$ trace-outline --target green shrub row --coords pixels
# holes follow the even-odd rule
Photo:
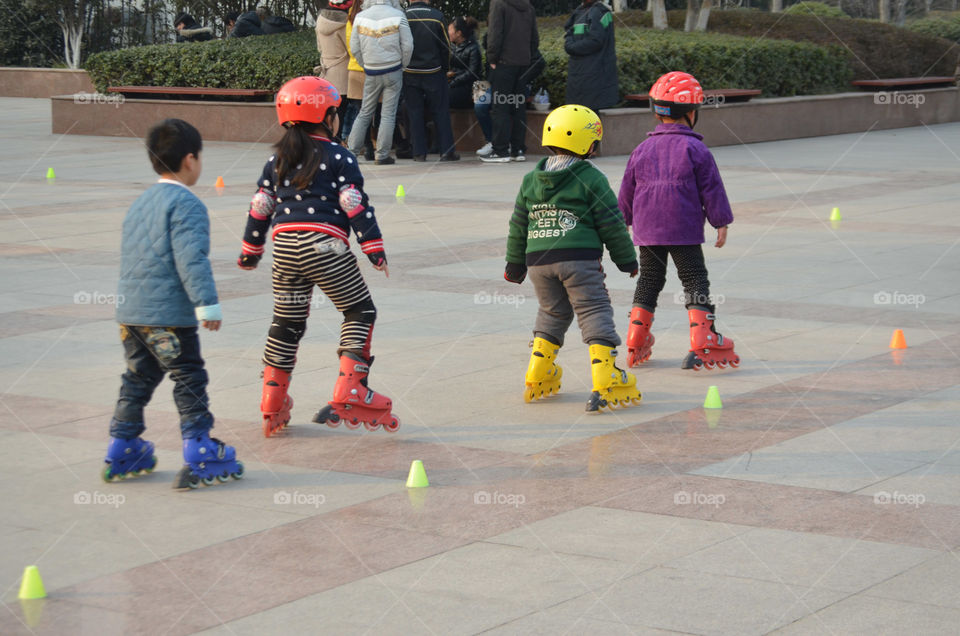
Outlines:
[[[129,85],[220,87],[276,90],[289,78],[310,73],[320,61],[313,30],[291,33],[204,42],[144,46],[99,53],[91,56],[86,62],[85,67],[98,91],[104,92],[108,86]]]
[[[960,39],[960,16],[945,18],[931,17],[920,19],[907,26],[908,29],[914,32],[930,36],[942,38],[956,42]]]
[[[847,18],[851,17],[838,7],[821,2],[804,0],[788,7],[784,12],[789,15],[796,15],[817,16],[829,18]]]
[[[638,28],[630,28],[617,31],[617,55],[621,95],[648,91],[657,77],[670,70],[683,70],[696,76],[705,88],[759,88],[765,96],[786,96],[835,92],[848,88],[851,75],[845,56],[839,48],[773,39],[764,40],[709,33],[688,33]],[[565,91],[567,57],[563,50],[562,30],[556,26],[541,29],[541,49],[548,66],[541,79],[555,104],[562,101]]]
[[[778,14],[752,9],[731,9],[711,11],[707,33],[721,33],[756,38],[760,40],[782,39],[843,48],[849,65],[853,69],[854,79],[909,77],[927,75],[953,75],[960,52],[951,42],[927,34],[869,20],[801,15]],[[622,33],[633,27],[651,27],[650,12],[628,11],[617,15],[616,22],[618,43]],[[668,11],[668,22],[671,29],[683,29],[685,11]],[[561,26],[564,18],[547,18],[544,23]]]

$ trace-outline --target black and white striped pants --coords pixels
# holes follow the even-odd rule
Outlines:
[[[309,316],[314,285],[318,286],[344,316],[341,327],[338,354],[350,350],[366,359],[370,359],[370,342],[376,311],[369,291],[357,264],[356,256],[348,249],[339,253],[333,248],[346,247],[340,239],[318,232],[304,231],[278,232],[274,238],[273,264],[272,271],[274,302],[274,313],[263,359],[263,363],[290,372],[295,364],[298,345],[306,329],[306,321]]]

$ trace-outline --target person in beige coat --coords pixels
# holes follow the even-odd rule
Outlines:
[[[316,27],[317,47],[321,54],[322,76],[334,86],[341,95],[347,95],[348,69],[349,54],[346,41],[346,29],[348,12],[353,4],[362,0],[329,0],[326,8],[322,9],[318,15]]]

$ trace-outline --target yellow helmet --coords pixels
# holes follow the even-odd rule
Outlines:
[[[599,117],[593,110],[581,105],[563,105],[554,110],[546,117],[543,130],[542,145],[562,148],[582,156],[589,152],[594,142],[601,140],[603,135],[601,122]]]

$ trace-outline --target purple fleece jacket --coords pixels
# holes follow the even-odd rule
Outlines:
[[[704,243],[704,219],[717,229],[733,222],[733,214],[715,160],[702,140],[702,136],[684,125],[660,123],[633,152],[628,161],[618,197],[618,203],[627,225],[632,227],[633,243],[640,246],[663,245],[691,245]]]

